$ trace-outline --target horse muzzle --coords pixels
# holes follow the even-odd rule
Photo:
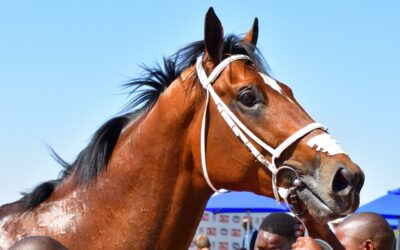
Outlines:
[[[359,202],[359,194],[364,182],[364,175],[360,168],[357,165],[353,164],[349,167],[342,163],[335,166],[321,166],[322,170],[325,168],[333,169],[330,174],[323,174],[324,171],[316,171],[315,175],[305,176],[300,177],[302,184],[296,190],[296,194],[310,214],[313,218],[322,223],[347,215],[353,212],[358,208]]]

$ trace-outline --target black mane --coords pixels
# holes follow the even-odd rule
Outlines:
[[[171,56],[163,59],[163,65],[157,64],[153,68],[142,65],[143,71],[141,76],[126,83],[124,86],[131,89],[130,93],[134,98],[126,106],[123,110],[122,115],[113,118],[105,123],[95,132],[87,146],[78,155],[73,163],[67,163],[52,150],[51,153],[57,162],[61,164],[63,168],[58,179],[45,182],[37,186],[29,193],[25,193],[19,202],[23,211],[32,209],[50,197],[57,185],[68,177],[72,176],[76,183],[85,185],[95,180],[98,174],[106,168],[115,145],[123,128],[134,118],[150,110],[164,90],[186,69],[195,63],[197,57],[204,53],[205,46],[203,41],[197,41],[181,49]],[[234,35],[230,35],[224,38],[223,49],[224,55],[244,54],[249,56],[258,70],[269,75],[269,67],[257,49],[250,44],[242,43],[240,38]]]

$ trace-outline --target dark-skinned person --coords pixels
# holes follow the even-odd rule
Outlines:
[[[17,241],[9,250],[67,250],[67,248],[61,244],[61,243],[54,239],[50,237],[44,236],[29,236]]]
[[[347,250],[391,250],[394,248],[395,240],[394,234],[388,222],[381,216],[375,213],[367,212],[354,214],[347,217],[341,222],[334,226],[336,236],[343,248]],[[299,237],[293,245],[292,249],[301,250],[318,250],[322,248],[316,247],[314,238],[308,237]]]
[[[196,250],[210,250],[211,246],[209,238],[204,234],[200,234],[195,238],[194,243],[196,247]]]
[[[303,235],[304,233],[304,228],[301,228],[300,223],[296,218],[286,213],[273,213],[265,218],[260,226],[257,237],[255,245],[255,250],[288,250],[292,249],[292,245],[296,242],[296,236]],[[319,249],[326,250],[332,250],[332,248],[325,242],[319,239],[313,241]]]
[[[285,213],[273,213],[264,218],[259,228],[255,245],[255,250],[287,250],[291,249],[292,244],[296,241],[296,234],[297,220],[289,214]]]

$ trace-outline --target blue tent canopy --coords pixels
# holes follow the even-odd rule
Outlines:
[[[214,196],[210,198],[206,207],[206,211],[217,213],[241,213],[252,212],[250,213],[259,212],[288,212],[289,210],[283,205],[278,205],[274,199],[258,195],[248,192],[228,192],[230,193],[219,194]]]
[[[388,192],[388,194],[377,199],[360,207],[356,212],[373,212],[379,214],[385,218],[394,229],[398,228],[398,224],[400,219],[400,188],[393,190]]]

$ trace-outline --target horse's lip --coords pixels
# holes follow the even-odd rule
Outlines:
[[[334,215],[339,213],[334,212],[319,195],[310,188],[305,184],[303,184],[302,188],[296,190],[296,191],[298,194],[302,194],[307,197],[309,200],[315,204],[312,205],[321,207],[325,210],[330,214]],[[302,200],[304,200],[300,198],[302,197],[298,197]],[[306,206],[308,205],[306,204],[305,204]]]

